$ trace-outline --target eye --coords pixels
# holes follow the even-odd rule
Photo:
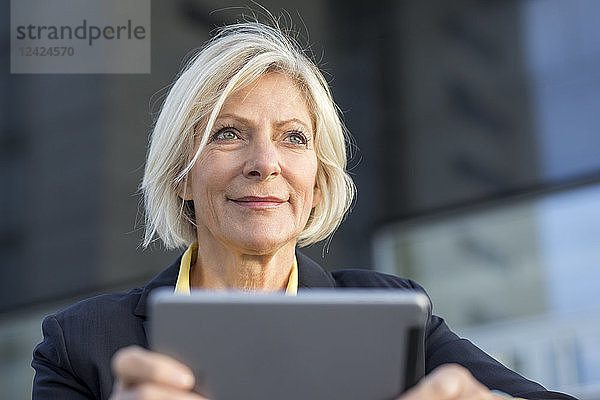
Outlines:
[[[239,137],[237,133],[235,132],[233,128],[226,127],[221,129],[216,133],[214,134],[213,139],[214,140],[221,140],[225,141],[238,139]]]
[[[296,145],[305,146],[308,144],[308,140],[304,134],[300,132],[296,131],[288,132],[287,136],[284,140],[292,144]]]

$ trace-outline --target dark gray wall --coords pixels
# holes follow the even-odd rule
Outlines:
[[[538,149],[532,115],[529,78],[524,68],[520,1],[475,2],[471,1],[293,1],[262,3],[276,14],[287,8],[285,19],[292,20],[324,70],[356,144],[350,170],[358,186],[358,197],[350,214],[331,242],[328,253],[318,244],[305,251],[329,267],[372,267],[371,234],[384,222],[463,204],[548,182],[540,180]],[[4,278],[0,284],[0,311],[43,301],[93,293],[141,283],[172,261],[175,255],[158,248],[143,250],[139,247],[142,231],[138,192],[152,117],[187,53],[204,42],[215,25],[234,19],[242,10],[226,8],[239,2],[177,0],[152,2],[152,74],[142,75],[10,75],[9,70],[9,20],[2,19],[0,81],[0,207],[0,262]],[[8,15],[8,0],[2,6]]]

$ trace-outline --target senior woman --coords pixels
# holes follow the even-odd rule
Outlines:
[[[329,273],[295,249],[328,238],[338,226],[353,199],[354,186],[346,171],[346,140],[343,126],[326,82],[318,69],[281,30],[258,23],[243,23],[225,27],[194,57],[172,87],[153,130],[142,187],[147,215],[146,245],[157,237],[169,248],[188,247],[184,254],[146,286],[125,293],[100,296],[79,303],[45,319],[43,325],[44,339],[34,351],[34,399],[202,399],[191,391],[195,380],[187,367],[168,357],[148,350],[146,301],[149,292],[159,286],[172,286],[176,292],[187,293],[192,288],[285,291],[290,295],[306,287],[378,287],[423,290],[408,280],[369,271],[340,271]],[[460,339],[435,315],[429,321],[426,346],[426,377],[401,398],[406,399],[481,399],[501,397],[490,389],[529,398],[570,398],[549,391],[507,369],[467,341]],[[194,346],[211,344],[189,343]]]

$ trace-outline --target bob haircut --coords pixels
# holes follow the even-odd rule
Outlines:
[[[197,240],[193,201],[184,201],[180,195],[188,174],[206,143],[223,104],[229,95],[249,85],[265,73],[276,72],[284,74],[295,80],[306,98],[315,133],[314,144],[318,162],[316,184],[322,194],[322,199],[312,211],[308,221],[298,240],[298,246],[305,246],[326,239],[337,229],[352,202],[355,192],[354,183],[346,171],[346,147],[348,137],[326,81],[316,65],[305,55],[298,45],[277,26],[273,27],[257,22],[244,22],[223,27],[191,59],[173,85],[163,105],[152,132],[141,189],[144,199],[146,224],[143,245],[147,246],[158,236],[167,248],[179,248],[188,246]]]

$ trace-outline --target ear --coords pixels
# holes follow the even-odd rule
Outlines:
[[[180,182],[178,191],[177,195],[183,200],[193,200],[191,180],[187,178],[189,177],[189,172],[185,177],[182,182]]]
[[[313,189],[313,195],[312,208],[316,207],[316,206],[322,199],[322,193],[320,189],[316,184]]]

